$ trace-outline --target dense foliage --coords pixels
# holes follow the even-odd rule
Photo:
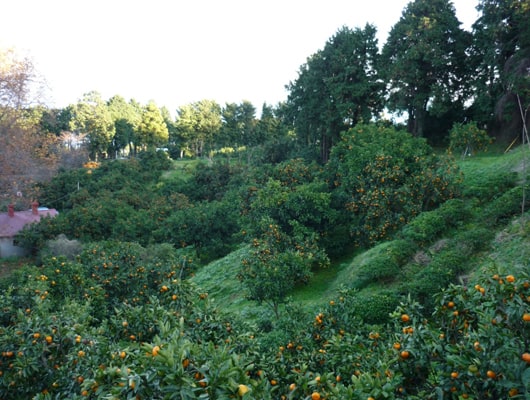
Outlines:
[[[523,127],[528,99],[528,29],[525,25],[529,2],[480,0],[481,13],[471,33],[462,30],[449,0],[416,0],[408,4],[380,53],[374,27],[342,28],[302,66],[286,102],[274,107],[264,104],[260,119],[251,103],[220,105],[208,99],[181,107],[173,120],[168,110],[116,96],[105,102],[95,91],[61,111],[26,106],[32,64],[0,52],[0,163],[7,202],[36,194],[41,203],[59,210],[59,215],[26,227],[15,240],[31,251],[32,261],[0,280],[0,399],[228,399],[477,399],[528,398],[530,394],[530,276],[526,257],[503,258],[501,248],[514,241],[523,251],[528,248],[528,176],[524,157],[515,165],[470,170],[464,159],[485,149],[492,140],[484,128]],[[244,299],[254,308],[229,314],[227,303],[218,304],[192,279],[206,270],[213,271],[199,282],[235,290],[220,302]],[[333,274],[341,283],[323,295],[322,284],[309,307],[291,299],[315,279]],[[384,109],[408,114],[406,130],[378,115]],[[491,250],[490,262],[474,265]],[[516,101],[522,118],[513,118]],[[452,154],[466,155],[459,162],[462,172]],[[340,263],[345,257],[353,259],[347,267]],[[447,152],[431,147],[448,144]]]
[[[455,196],[458,191],[458,171],[452,162],[435,155],[424,139],[415,138],[406,132],[389,127],[361,124],[343,134],[340,142],[333,148],[331,158],[326,168],[330,172],[329,185],[335,188],[332,192],[337,202],[345,207],[349,214],[345,216],[350,233],[358,245],[369,245],[383,239],[424,210],[430,209]]]
[[[276,321],[272,332],[267,333],[233,315],[224,314],[211,303],[207,294],[198,290],[185,279],[193,264],[189,257],[161,247],[143,248],[133,243],[90,243],[75,261],[52,257],[45,259],[40,267],[25,267],[1,282],[2,325],[0,339],[0,393],[3,399],[31,398],[40,399],[112,398],[171,399],[220,398],[274,399],[279,398],[322,398],[335,399],[396,398],[421,399],[448,398],[523,398],[530,393],[530,362],[528,353],[530,280],[526,266],[507,270],[493,266],[479,273],[468,286],[452,286],[435,296],[435,313],[426,315],[417,302],[406,300],[394,310],[383,325],[361,323],[356,314],[359,303],[355,291],[345,291],[314,313],[292,307]]]

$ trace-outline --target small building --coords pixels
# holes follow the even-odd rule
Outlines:
[[[8,205],[8,213],[0,213],[0,258],[4,258],[16,256],[23,256],[27,254],[25,249],[15,244],[15,235],[23,229],[27,225],[32,223],[39,222],[42,217],[54,217],[59,213],[54,209],[50,209],[43,207],[39,207],[38,202],[33,202],[31,209],[24,211],[15,211],[12,204]]]

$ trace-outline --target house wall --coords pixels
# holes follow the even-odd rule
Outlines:
[[[13,238],[0,238],[0,258],[3,258],[19,256],[23,256],[27,254],[26,250],[21,247],[13,245]]]

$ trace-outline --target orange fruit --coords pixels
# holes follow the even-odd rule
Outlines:
[[[410,321],[410,317],[406,314],[402,314],[401,317],[401,321],[405,323]]]
[[[53,337],[49,335],[45,337],[45,339],[48,344],[51,344],[53,341]]]
[[[513,389],[510,389],[508,393],[510,397],[513,397],[517,395],[518,394],[518,390],[515,388],[511,388]]]
[[[238,387],[238,394],[241,398],[242,397],[249,391],[249,389],[246,385],[242,384],[241,383]]]
[[[157,356],[160,350],[160,348],[157,344],[156,346],[154,346],[152,350],[152,354],[153,356]]]
[[[515,277],[513,275],[507,275],[506,277],[506,281],[510,283],[516,282],[514,281],[516,280]]]
[[[523,314],[523,318],[522,316],[523,321],[528,322],[530,322],[530,313],[527,313]]]
[[[449,301],[447,306],[450,308],[453,308],[455,305],[456,304],[452,301]]]
[[[493,379],[497,378],[496,377],[496,373],[494,371],[490,370],[488,370],[486,374],[488,378]]]
[[[273,379],[270,381],[271,386],[272,385],[273,386],[277,385],[277,381]]]
[[[320,396],[319,392],[313,392],[311,395],[311,399],[314,400],[320,400],[321,398],[321,394]]]
[[[459,373],[455,371],[451,373],[451,378],[454,379],[458,378],[459,374]]]
[[[295,383],[291,383],[289,387],[290,392],[291,391],[294,391],[296,389],[296,385]]]
[[[406,359],[408,359],[410,356],[410,352],[405,350],[400,353],[401,358]]]
[[[120,354],[120,358],[124,359],[126,357],[126,353],[125,351],[121,351]]]
[[[398,342],[397,342],[393,344],[393,348],[397,350],[399,350],[401,348],[401,344]]]
[[[521,357],[521,359],[527,363],[528,364],[530,364],[530,353],[523,353]]]

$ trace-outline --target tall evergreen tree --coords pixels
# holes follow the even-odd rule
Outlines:
[[[115,134],[115,125],[107,105],[102,99],[99,93],[94,91],[85,94],[78,103],[74,105],[72,118],[70,121],[70,127],[72,131],[82,134],[86,134],[88,138],[88,148],[92,158],[107,157],[109,147]]]
[[[466,84],[469,73],[466,62],[467,53],[471,40],[471,34],[461,29],[452,4],[450,0],[414,0],[405,8],[399,21],[392,27],[387,41],[384,46],[382,55],[385,79],[388,86],[388,109],[394,112],[406,113],[408,118],[407,126],[409,131],[416,136],[423,136],[428,117],[443,115],[452,109],[458,108],[463,109],[463,105],[467,97]]]
[[[369,121],[382,110],[382,84],[377,74],[379,56],[376,35],[376,28],[368,24],[363,29],[342,27],[326,44],[324,49],[309,57],[306,64],[301,66],[298,78],[287,87],[290,92],[287,101],[288,108],[295,125],[298,137],[304,145],[310,146],[319,145],[321,161],[326,162],[331,148],[341,132],[361,121]]]
[[[222,121],[221,116],[221,108],[219,104],[212,100],[201,100],[201,101],[182,106],[177,111],[178,116],[176,122],[177,129],[183,139],[183,146],[189,149],[194,156],[201,156],[213,148],[213,143],[221,128]]]
[[[503,137],[507,132],[511,136],[521,124],[521,120],[519,112],[519,100],[523,106],[528,107],[530,99],[530,32],[530,0],[480,0],[477,9],[482,13],[473,26],[473,53],[476,71],[473,81],[475,93],[474,102],[472,108],[472,115],[474,119],[489,127],[491,132],[496,136]]]
[[[138,108],[134,106],[134,101],[128,102],[121,96],[117,95],[108,100],[108,107],[115,125],[115,134],[111,145],[111,149],[110,153],[115,156],[133,143],[136,134],[136,130],[139,124],[141,116]]]
[[[168,129],[166,125],[161,111],[154,102],[151,101],[145,106],[141,115],[141,119],[137,129],[139,135],[143,144],[149,148],[153,148],[159,146],[167,144],[169,136]]]

